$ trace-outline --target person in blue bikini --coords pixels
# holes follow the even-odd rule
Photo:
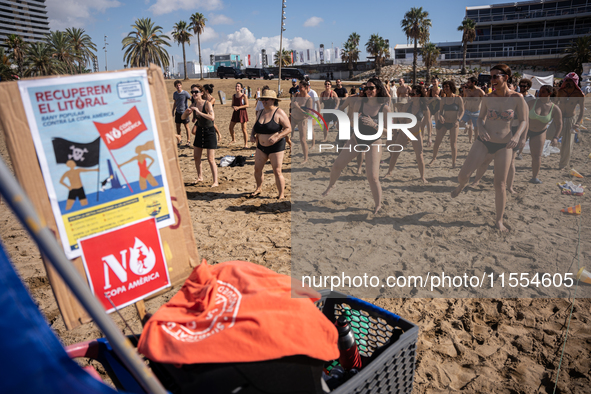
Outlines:
[[[506,203],[506,196],[507,178],[513,155],[513,148],[519,147],[521,135],[526,132],[528,127],[528,106],[520,93],[510,90],[507,85],[511,80],[511,70],[506,64],[498,64],[491,69],[491,83],[495,90],[486,96],[482,103],[477,129],[478,135],[477,139],[472,146],[458,176],[459,185],[451,194],[452,198],[456,198],[468,183],[470,175],[483,163],[493,157],[495,169],[494,176],[496,219],[495,225],[502,232],[508,231],[502,222]],[[511,124],[514,119],[519,119],[519,125],[514,135],[511,131]]]
[[[442,83],[444,97],[440,102],[440,109],[436,121],[436,138],[433,147],[433,156],[431,161],[427,166],[431,166],[435,161],[438,153],[439,147],[448,130],[450,133],[450,141],[452,161],[452,168],[456,168],[457,148],[457,139],[459,128],[459,122],[463,115],[464,111],[464,104],[462,98],[456,94],[456,87],[454,82],[450,80]]]

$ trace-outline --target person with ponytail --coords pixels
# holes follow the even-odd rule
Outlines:
[[[477,141],[474,142],[458,176],[459,185],[451,194],[452,199],[457,197],[468,183],[470,175],[482,164],[493,157],[494,161],[494,178],[496,217],[495,225],[502,232],[508,231],[503,222],[506,200],[507,180],[515,148],[520,148],[525,142],[521,135],[528,130],[528,107],[522,95],[509,89],[508,85],[511,81],[511,70],[506,64],[498,64],[491,69],[491,81],[494,91],[486,96],[482,103],[477,130],[478,134]],[[519,120],[516,131],[512,134],[511,125],[514,119]]]
[[[137,161],[139,169],[139,186],[142,191],[146,189],[148,182],[153,188],[159,184],[154,177],[150,172],[149,169],[155,161],[155,159],[148,155],[142,152],[149,150],[155,150],[154,141],[149,141],[144,144],[138,146],[134,149],[137,155],[125,162],[120,165],[121,167],[125,165],[134,161]],[[151,162],[148,165],[148,160]]]

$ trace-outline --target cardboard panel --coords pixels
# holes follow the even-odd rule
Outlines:
[[[182,175],[178,159],[175,134],[168,101],[167,93],[161,69],[152,65],[147,71],[156,120],[167,179],[176,220],[175,224],[160,230],[171,281],[175,285],[183,282],[199,261]],[[0,122],[4,131],[8,149],[16,176],[34,205],[39,215],[58,238],[57,227],[46,190],[43,186],[44,180],[38,162],[30,130],[18,87],[17,82],[0,83]],[[72,295],[56,272],[44,261],[50,282],[66,327],[72,329],[91,320]],[[72,262],[82,277],[86,278],[81,258],[75,258]]]

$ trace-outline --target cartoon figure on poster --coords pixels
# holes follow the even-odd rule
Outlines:
[[[35,80],[18,82],[48,193],[67,255],[72,258],[80,254],[77,240],[149,217],[155,217],[158,229],[174,223],[172,208],[151,99],[145,71],[129,72],[77,77],[66,77],[55,80]]]

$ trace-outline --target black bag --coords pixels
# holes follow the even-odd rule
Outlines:
[[[230,164],[230,167],[235,167],[237,166],[242,167],[244,166],[246,162],[246,158],[242,156],[236,156],[235,160]]]

